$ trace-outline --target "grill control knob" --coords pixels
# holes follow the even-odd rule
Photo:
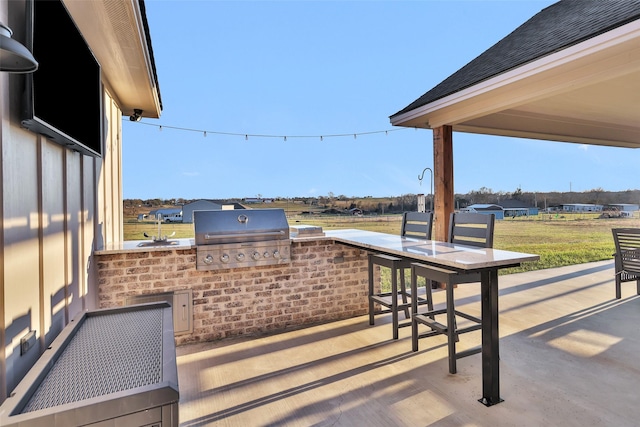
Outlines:
[[[253,260],[259,260],[261,256],[259,252],[255,251],[256,252],[253,252],[252,256]]]
[[[243,261],[245,257],[246,256],[242,253],[238,253],[236,256],[237,261]]]
[[[208,254],[210,255],[205,256],[203,260],[204,263],[208,265],[212,264],[213,263],[213,259],[212,255]]]
[[[264,258],[269,258],[271,254],[270,255],[269,251],[265,251],[263,255]]]
[[[221,262],[226,263],[230,262],[229,261],[229,256],[228,254],[224,254],[220,256],[220,258]]]
[[[273,256],[275,259],[279,259],[281,256],[278,250],[276,250],[273,252]]]

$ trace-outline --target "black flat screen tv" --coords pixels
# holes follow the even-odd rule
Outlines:
[[[26,76],[22,123],[23,127],[47,137],[61,145],[90,156],[101,157],[103,150],[103,133],[102,129],[103,103],[100,65],[61,0],[27,0],[26,5],[27,28],[26,43],[39,64],[38,70]]]

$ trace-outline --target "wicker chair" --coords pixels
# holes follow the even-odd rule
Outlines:
[[[412,299],[405,283],[405,271],[411,268],[411,261],[403,258],[381,253],[370,253],[368,262],[369,276],[369,324],[374,326],[376,314],[392,313],[393,339],[398,339],[400,327],[410,326],[410,301],[414,301],[418,305],[426,304],[431,301],[421,298]],[[433,217],[433,212],[404,212],[401,230],[401,236],[405,237],[430,240],[432,231]],[[391,292],[374,292],[374,269],[375,265],[391,269]],[[400,324],[398,311],[403,311],[408,322]],[[376,304],[379,304],[382,308],[376,312]],[[428,298],[432,297],[429,291]],[[398,281],[401,286],[398,288]],[[417,291],[412,295],[417,295]]]
[[[636,281],[637,293],[640,296],[640,229],[636,228],[620,228],[612,230],[616,251],[614,254],[615,272],[615,290],[617,299],[621,299],[621,284],[624,282]]]

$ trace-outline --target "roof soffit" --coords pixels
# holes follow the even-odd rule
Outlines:
[[[124,114],[129,115],[133,113],[133,109],[142,109],[144,117],[158,118],[161,111],[159,90],[154,73],[152,54],[148,47],[142,12],[137,0],[85,1],[62,0],[100,64],[102,69],[103,79],[107,82]]]

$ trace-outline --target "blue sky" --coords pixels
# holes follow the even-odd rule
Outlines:
[[[389,118],[554,1],[537,0],[469,1],[193,1],[145,0],[163,104],[161,119],[144,119],[138,124],[123,120],[123,185],[125,198],[184,198],[305,197],[333,195],[358,196],[392,196],[430,192],[429,171],[420,184],[418,177],[426,167],[433,167],[432,131],[391,127]],[[640,164],[640,150],[454,133],[454,191],[461,194],[484,187],[497,191],[587,191],[598,187],[613,192],[640,188],[635,172]]]

